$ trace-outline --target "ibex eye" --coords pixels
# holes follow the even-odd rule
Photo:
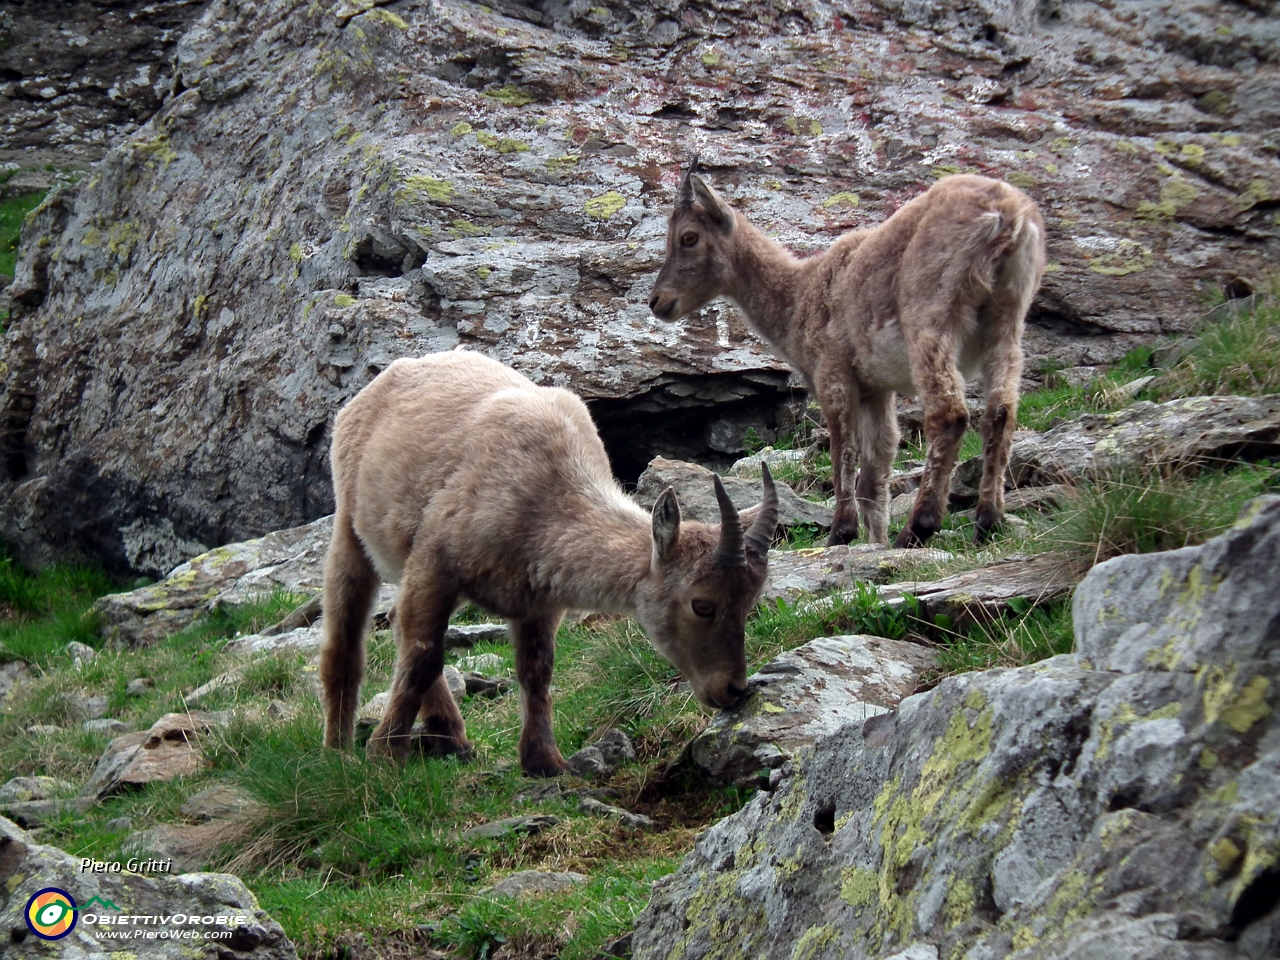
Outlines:
[[[702,599],[693,599],[691,605],[694,613],[700,617],[707,618],[713,617],[715,613],[715,605],[709,601]]]
[[[696,245],[699,239],[699,235],[695,232],[685,232],[681,237],[681,245],[686,248]]]

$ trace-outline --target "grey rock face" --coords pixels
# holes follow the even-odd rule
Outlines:
[[[625,763],[633,763],[638,759],[634,744],[628,734],[621,729],[615,727],[608,730],[595,741],[594,745],[600,752],[606,763],[615,768]]]
[[[1243,456],[1247,458],[1273,456],[1280,451],[1280,399],[1273,397],[1206,396],[1174,400],[1159,404],[1143,401],[1113,414],[1087,414],[1052,429],[1041,435],[1033,434],[1014,440],[1008,474],[1017,485],[1070,481],[1160,464],[1197,464]]]
[[[238,788],[224,784],[219,784],[188,797],[180,807],[180,812],[183,816],[197,821],[220,820],[230,820],[240,818],[253,807],[254,802],[250,796]]]
[[[596,746],[588,746],[579,750],[566,759],[569,774],[585,779],[592,779],[607,776],[612,772],[612,767],[606,760],[602,752]]]
[[[10,821],[0,817],[0,885],[7,898],[0,909],[0,927],[5,933],[6,957],[25,960],[55,956],[69,960],[86,960],[116,952],[117,941],[99,940],[93,935],[99,927],[81,922],[50,951],[50,943],[28,934],[24,917],[27,902],[36,891],[52,885],[68,892],[81,904],[97,897],[115,904],[128,915],[245,917],[239,926],[228,923],[201,926],[201,930],[232,929],[232,936],[226,940],[150,939],[133,948],[138,955],[159,960],[191,960],[192,956],[212,960],[229,956],[262,960],[296,960],[296,951],[279,924],[261,909],[251,891],[236,877],[227,874],[81,873],[81,859],[54,847],[42,845]],[[183,927],[173,926],[164,929],[177,932]]]
[[[1076,591],[1077,653],[1027,667],[962,675],[903,701],[896,712],[848,724],[818,742],[773,794],[763,794],[706,833],[677,873],[655,884],[653,899],[636,923],[635,958],[734,956],[833,958],[944,957],[1033,960],[1134,957],[1263,960],[1280,947],[1280,889],[1274,872],[1280,850],[1280,730],[1274,696],[1280,676],[1280,598],[1273,581],[1280,557],[1280,497],[1251,503],[1233,530],[1202,547],[1107,562],[1095,568]]]
[[[1048,553],[1028,556],[1014,555],[991,564],[934,581],[901,580],[878,587],[880,598],[893,601],[909,593],[919,601],[921,615],[931,620],[946,615],[956,627],[975,619],[982,619],[1008,611],[1011,601],[1024,600],[1034,605],[1051,602],[1067,595],[1075,584],[1076,578],[1073,569],[1056,554]]]
[[[0,664],[0,704],[25,680],[30,677],[30,669],[25,662],[18,660],[11,660]]]
[[[635,496],[641,506],[649,510],[667,487],[674,487],[679,498],[682,518],[709,523],[720,523],[720,511],[714,492],[712,471],[696,464],[659,458],[652,460],[637,482]],[[824,505],[801,499],[786,483],[775,481],[778,498],[778,520],[780,525],[789,526],[801,523],[814,523],[823,527],[831,527],[833,511]],[[762,498],[761,480],[727,476],[721,479],[735,507],[741,510],[759,504]]]
[[[206,5],[205,0],[184,0],[160,4],[134,0],[105,4],[75,0],[67,3],[7,4],[0,20],[0,68],[5,78],[0,90],[0,160],[42,166],[47,163],[82,165],[100,158],[114,140],[133,132],[159,109],[173,82],[173,57],[179,38]]]
[[[1280,239],[1268,205],[1280,182],[1267,97],[1277,76],[1273,19],[1263,8],[1144,1],[1125,25],[1088,3],[1045,6],[900,3],[849,11],[822,1],[782,15],[736,0],[681,7],[619,1],[608,7],[502,5],[489,11],[453,0],[329,8],[313,16],[292,0],[243,5],[215,0],[177,43],[173,94],[145,127],[115,142],[89,177],[51,197],[26,229],[2,354],[3,533],[32,562],[81,550],[123,567],[306,522],[331,510],[326,445],[335,411],[393,358],[464,346],[507,360],[540,382],[569,385],[591,400],[622,475],[633,478],[653,454],[731,463],[750,425],[766,440],[789,424],[792,378],[723,302],[677,324],[655,322],[646,308],[679,164],[695,142],[727,197],[758,223],[802,251],[885,217],[939,176],[974,169],[1021,184],[1048,213],[1051,271],[1031,316],[1027,352],[1077,365],[1109,361],[1139,339],[1192,324],[1202,287],[1270,268]]]
[[[915,689],[920,674],[935,661],[932,651],[923,645],[871,636],[851,635],[819,638],[773,659],[748,680],[752,692],[740,707],[722,712],[687,745],[683,757],[713,781],[751,787],[763,785],[771,770],[777,768],[823,737],[852,722],[888,712]]]

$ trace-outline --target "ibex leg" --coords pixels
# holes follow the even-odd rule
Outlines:
[[[832,465],[832,477],[836,506],[828,546],[848,544],[857,539],[858,527],[855,491],[858,451],[858,396],[850,383],[833,375],[817,384],[818,399],[825,417],[830,437],[830,453]]]
[[[899,432],[896,419],[896,393],[885,392],[862,397],[859,413],[861,449],[861,468],[858,475],[856,492],[858,505],[867,529],[868,543],[888,544],[889,479],[899,440]]]
[[[1001,338],[987,350],[984,360],[986,407],[980,426],[983,445],[983,470],[976,513],[975,540],[980,543],[986,540],[1003,519],[1004,501],[1004,484],[1016,422],[1023,351],[1020,343],[1021,317],[1020,313],[1001,328]],[[1022,311],[1022,304],[1014,304],[1013,309]]]
[[[567,766],[553,736],[551,697],[549,692],[554,662],[554,641],[562,615],[558,613],[550,616],[513,622],[516,672],[520,688],[520,706],[522,726],[519,744],[519,753],[522,770],[529,776],[552,777],[564,772]]]
[[[924,545],[941,527],[950,494],[951,479],[968,421],[967,409],[964,400],[964,383],[955,361],[955,345],[953,337],[929,331],[918,333],[909,345],[912,372],[924,409],[924,433],[928,448],[922,480],[910,518],[895,540],[896,547],[916,547]]]
[[[461,717],[456,708],[444,704],[450,698],[442,676],[444,661],[444,634],[456,600],[456,589],[436,574],[429,561],[422,557],[429,552],[415,548],[403,573],[401,590],[396,603],[395,631],[398,655],[390,702],[382,720],[367,745],[368,754],[404,760],[409,748],[412,725],[421,711],[430,709],[428,729],[433,735],[433,755],[470,752]]]
[[[321,651],[320,674],[325,715],[325,746],[341,749],[351,746],[354,738],[354,721],[365,664],[364,635],[380,579],[354,532],[348,515],[340,511],[334,518],[334,532],[326,560],[323,601],[324,643]]]

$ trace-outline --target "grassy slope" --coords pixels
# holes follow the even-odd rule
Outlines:
[[[45,194],[42,190],[0,200],[0,274],[13,276],[17,257],[19,238],[25,215],[39,205]]]
[[[580,814],[566,800],[520,800],[534,785],[515,766],[519,718],[516,698],[470,699],[462,707],[477,754],[472,764],[418,759],[399,769],[319,750],[321,723],[310,671],[296,654],[262,655],[245,661],[220,652],[226,638],[276,620],[297,599],[276,595],[255,606],[223,613],[155,648],[103,653],[77,670],[62,649],[71,638],[93,644],[93,624],[81,616],[92,597],[112,586],[99,572],[65,568],[33,576],[0,561],[0,644],[31,662],[37,673],[0,711],[0,777],[42,772],[82,783],[107,741],[72,722],[75,695],[106,692],[110,714],[142,727],[183,704],[182,694],[237,664],[246,668],[243,682],[213,696],[208,708],[236,707],[236,717],[209,748],[212,766],[206,774],[107,801],[84,816],[68,817],[47,827],[42,838],[81,855],[115,859],[128,832],[109,822],[126,815],[133,830],[179,821],[183,799],[215,781],[237,782],[261,802],[261,813],[211,856],[213,864],[238,871],[307,954],[321,957],[360,935],[378,956],[408,955],[426,941],[476,957],[506,941],[536,956],[538,946],[558,945],[563,958],[586,958],[628,927],[647,899],[650,881],[674,869],[698,829],[740,806],[744,795],[690,786],[655,791],[650,781],[708,719],[631,621],[599,616],[560,631],[555,692],[557,739],[567,755],[613,724],[635,737],[641,760],[612,778],[624,806],[653,816],[659,829],[645,834]],[[1081,488],[1066,507],[979,551],[968,545],[964,522],[951,521],[937,544],[957,554],[947,565],[922,563],[908,575],[927,576],[1057,544],[1089,559],[1120,549],[1159,549],[1205,539],[1230,521],[1242,500],[1277,485],[1273,466],[1229,465],[1195,478],[1135,477]],[[1200,392],[1247,382],[1269,392],[1268,367],[1276,370],[1273,328],[1280,317],[1269,307],[1208,332],[1150,391]],[[906,613],[887,611],[865,593],[824,606],[775,604],[759,607],[748,626],[751,666],[820,634],[859,631],[899,637],[921,629]],[[940,675],[989,666],[1026,663],[1071,649],[1070,604],[1062,603],[942,637]],[[1114,386],[1147,373],[1150,353],[1135,354],[1095,387],[1049,389],[1025,398],[1023,413],[1035,423],[1133,402]],[[562,894],[518,901],[489,899],[478,892],[506,872],[529,868],[576,870],[591,880]],[[537,836],[461,843],[456,836],[468,826],[524,812],[554,813],[563,822]],[[391,639],[383,632],[371,640],[366,697],[388,685],[392,667]],[[125,695],[126,682],[139,675],[154,679],[153,689],[138,698]],[[266,713],[271,699],[287,700],[293,712],[282,720]],[[58,732],[27,735],[32,723],[66,723]],[[499,643],[474,651],[495,653],[511,668],[510,648]]]

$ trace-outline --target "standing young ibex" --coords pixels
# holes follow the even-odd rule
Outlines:
[[[895,412],[895,394],[918,394],[924,407],[927,462],[910,519],[896,539],[896,546],[921,546],[942,524],[959,447],[968,424],[963,377],[982,372],[987,406],[981,424],[984,463],[976,521],[976,539],[983,540],[1003,517],[1003,483],[1015,424],[1022,359],[1021,341],[1024,319],[1045,271],[1044,224],[1035,204],[1022,192],[1001,181],[966,174],[945,178],[876,227],[847,233],[821,254],[801,260],[773,242],[732,209],[695,173],[696,159],[685,174],[669,225],[665,260],[656,281],[649,307],[660,319],[676,320],[723,294],[740,306],[750,326],[805,377],[824,413],[830,433],[836,508],[830,544],[848,543],[858,535],[854,493],[871,541],[888,543],[888,481],[899,437]],[[860,448],[862,469],[854,483]]]
[[[530,775],[553,776],[566,768],[552,735],[550,688],[557,626],[567,608],[632,614],[644,627],[657,650],[684,673],[697,697],[709,706],[730,707],[747,691],[743,625],[765,581],[767,553],[777,522],[777,495],[766,471],[763,500],[748,530],[716,477],[721,526],[682,521],[675,492],[668,487],[648,515],[624,495],[613,478],[607,455],[585,404],[566,390],[538,387],[523,376],[477,353],[454,352],[395,361],[342,410],[336,421],[331,456],[337,508],[325,575],[321,676],[326,719],[325,744],[340,748],[351,744],[364,664],[364,632],[380,579],[400,582],[394,626],[399,651],[390,705],[369,744],[371,753],[405,757],[414,720],[422,713],[436,755],[469,752],[463,720],[443,681],[444,635],[451,614],[464,597],[511,621],[523,725],[519,745],[522,769]]]

